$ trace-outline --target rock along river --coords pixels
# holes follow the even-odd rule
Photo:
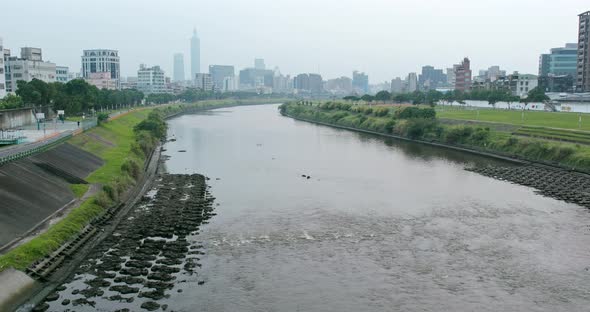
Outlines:
[[[177,181],[174,187],[163,187],[160,203],[175,196],[176,187],[197,198],[214,196],[213,213],[203,217],[187,214],[187,218],[196,222],[208,220],[197,231],[189,226],[170,236],[122,229],[118,235],[131,235],[138,243],[127,245],[146,253],[126,255],[123,247],[104,246],[90,256],[86,268],[105,265],[100,253],[120,254],[121,264],[108,265],[100,280],[83,269],[59,290],[48,310],[111,311],[118,309],[184,311],[588,311],[590,307],[590,211],[586,208],[538,195],[534,189],[490,178],[464,170],[471,167],[508,164],[473,155],[307,123],[280,116],[276,105],[228,108],[179,117],[169,121],[169,138],[177,139],[164,145],[170,158],[164,163],[170,175],[162,181]],[[191,189],[202,180],[196,173],[207,176],[210,195]],[[185,218],[169,219],[161,215],[165,222],[182,223]],[[192,262],[181,259],[185,253],[199,259]],[[178,205],[170,213],[178,214],[185,209]],[[110,244],[117,244],[117,235]]]

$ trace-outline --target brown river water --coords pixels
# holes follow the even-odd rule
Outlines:
[[[186,241],[202,252],[193,274],[175,273],[173,285],[157,303],[169,311],[590,311],[590,210],[536,194],[534,189],[497,180],[464,170],[466,167],[509,164],[473,155],[307,123],[280,116],[276,104],[219,109],[201,114],[185,115],[169,121],[169,137],[177,140],[166,144],[166,169],[173,174],[202,174],[209,177],[210,194],[215,197],[215,215]],[[126,308],[132,311],[146,311],[139,306],[148,300],[137,296],[130,302],[113,301],[105,298],[116,293],[105,289],[105,294],[92,297],[93,305],[62,305],[63,300],[79,298],[72,291],[85,289],[84,274],[78,274],[58,293],[60,298],[50,303],[50,311],[111,311]]]

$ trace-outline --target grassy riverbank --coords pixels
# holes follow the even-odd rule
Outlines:
[[[521,126],[531,126],[546,127],[578,130],[590,130],[590,114],[582,114],[582,122],[580,128],[578,113],[558,112],[531,111],[511,110],[506,110],[486,108],[477,109],[475,108],[469,109],[446,106],[442,109],[437,110],[437,116],[441,118],[464,120],[473,120],[509,124]]]
[[[157,108],[148,108],[132,111],[113,120],[91,129],[72,138],[67,142],[102,158],[105,164],[85,178],[90,183],[96,183],[103,186],[102,191],[88,198],[78,207],[73,209],[68,215],[45,232],[31,240],[0,256],[0,272],[10,266],[22,271],[36,261],[48,255],[77,234],[94,219],[100,216],[107,209],[121,200],[121,196],[134,185],[139,178],[146,159],[154,148],[159,140],[164,138],[166,131],[165,117],[177,113],[189,110],[202,109],[210,109],[235,105],[247,105],[269,103],[277,103],[281,100],[235,100],[228,99],[204,101],[190,104],[176,104],[164,105]],[[70,185],[75,197],[81,198],[88,189],[87,185]]]
[[[521,158],[533,161],[546,162],[571,168],[590,171],[590,147],[586,145],[553,141],[515,135],[509,132],[496,131],[486,127],[466,125],[448,125],[440,123],[434,109],[430,108],[406,107],[374,107],[328,102],[320,104],[304,104],[291,102],[281,106],[281,112],[286,115],[303,119],[386,134],[399,136],[417,140],[429,141],[512,157]]]

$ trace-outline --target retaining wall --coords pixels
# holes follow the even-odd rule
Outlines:
[[[83,179],[102,165],[103,161],[97,157],[72,145],[66,143],[44,152],[31,157],[18,160],[0,166],[0,247],[5,245],[25,235],[47,218],[75,199],[65,176]],[[55,170],[48,170],[49,166]]]
[[[0,129],[9,129],[16,128],[31,124],[35,122],[35,119],[31,108],[22,108],[20,109],[0,110]]]

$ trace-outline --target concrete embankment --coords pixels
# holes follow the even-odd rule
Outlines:
[[[101,159],[72,145],[66,143],[40,154],[0,166],[0,201],[2,205],[0,209],[0,248],[8,244],[32,231],[45,220],[75,199],[69,184],[83,182],[85,177],[102,165]]]

